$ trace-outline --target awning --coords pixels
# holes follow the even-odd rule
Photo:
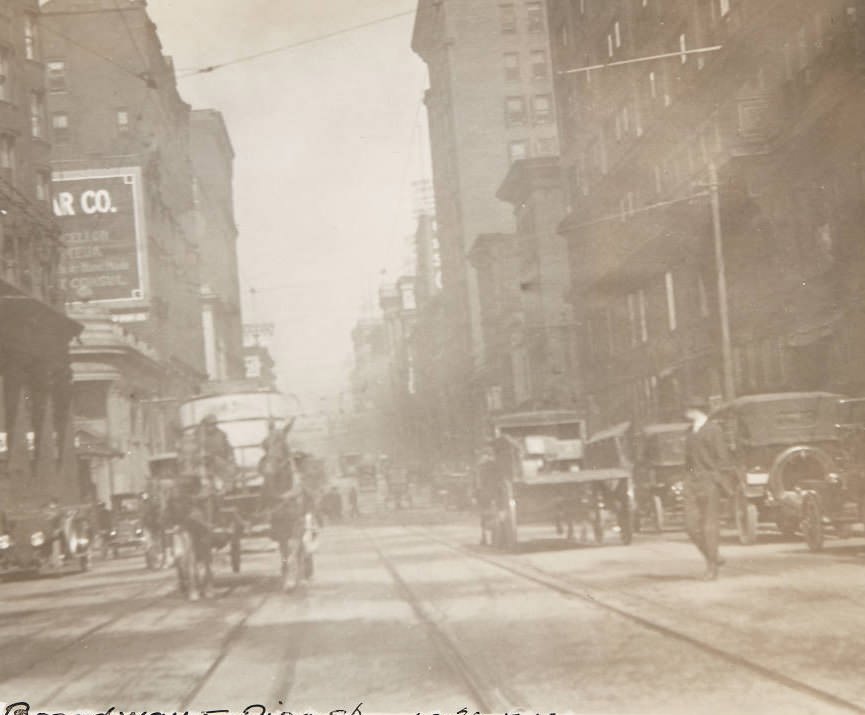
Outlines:
[[[82,332],[83,326],[49,305],[33,297],[13,292],[9,284],[1,284],[0,289],[0,339],[7,345],[16,350],[41,359],[49,358],[58,353],[64,353],[70,341]]]

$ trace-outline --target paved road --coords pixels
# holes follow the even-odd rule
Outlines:
[[[631,547],[617,545],[611,532],[606,546],[586,546],[552,538],[549,529],[524,530],[520,552],[503,555],[477,545],[475,521],[452,513],[419,510],[324,530],[314,581],[296,594],[281,594],[276,579],[277,555],[265,541],[251,543],[240,575],[231,575],[226,561],[218,564],[218,588],[214,599],[190,604],[177,595],[171,571],[147,573],[140,557],[97,563],[91,573],[46,579],[13,581],[0,585],[0,702],[26,701],[48,712],[124,710],[169,712],[223,708],[236,711],[257,702],[274,712],[353,710],[369,713],[545,712],[640,713],[712,712],[797,713],[865,712],[865,615],[865,538],[828,543],[825,554],[811,555],[802,545],[768,537],[754,548],[725,543],[727,565],[718,583],[700,583],[697,554],[678,533],[639,536]]]

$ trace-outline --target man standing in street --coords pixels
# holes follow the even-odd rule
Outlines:
[[[688,535],[706,560],[706,569],[703,580],[717,580],[719,567],[723,562],[719,555],[720,525],[720,499],[733,493],[729,475],[735,474],[735,468],[722,427],[718,422],[708,420],[709,403],[699,398],[689,400],[686,406],[685,416],[693,425],[687,441],[687,454],[688,476],[685,486],[685,522]]]

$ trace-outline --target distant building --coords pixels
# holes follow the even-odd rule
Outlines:
[[[209,379],[219,381],[238,379],[244,372],[242,324],[237,259],[237,230],[233,209],[233,148],[221,114],[214,109],[191,111],[191,153],[194,173],[193,196],[197,219],[197,242],[199,247],[202,315],[205,367]]]
[[[256,384],[260,387],[276,389],[276,382],[275,363],[267,346],[254,344],[243,346],[244,374],[245,379]]]
[[[443,291],[444,360],[448,387],[454,392],[448,399],[449,409],[461,425],[453,448],[466,457],[480,444],[486,425],[486,383],[482,368],[488,360],[499,360],[484,345],[478,281],[466,257],[478,236],[511,233],[512,217],[508,206],[495,198],[496,191],[511,162],[533,156],[556,155],[558,150],[545,7],[540,0],[505,2],[497,0],[464,0],[460,2],[418,1],[412,46],[428,66],[430,87],[426,95]]]
[[[64,300],[58,276],[61,249],[60,232],[50,211],[50,134],[45,106],[45,52],[42,20],[36,0],[13,0],[0,4],[0,506],[41,507],[51,496],[73,502],[82,498],[76,473],[70,404],[71,388],[68,348],[70,340],[80,332],[82,326],[64,315]]]

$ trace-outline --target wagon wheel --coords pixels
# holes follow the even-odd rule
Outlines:
[[[738,489],[734,497],[734,515],[740,543],[744,545],[751,545],[755,543],[757,538],[757,533],[758,511],[756,505],[750,502],[742,489]]]
[[[603,543],[604,539],[603,506],[602,500],[599,493],[599,488],[595,488],[593,496],[594,497],[592,509],[592,525],[595,542],[599,545]]]
[[[193,561],[194,577],[194,585],[197,590],[199,595],[203,598],[207,598],[210,596],[213,578],[209,558],[204,559],[200,559],[196,556]]]
[[[175,566],[178,579],[178,587],[181,594],[187,597],[191,597],[192,593],[190,588],[192,577],[192,546],[190,537],[186,531],[181,529],[176,532],[173,536],[173,550],[175,558]]]
[[[282,588],[284,592],[289,593],[294,592],[298,587],[301,581],[302,575],[299,542],[296,547],[292,544],[293,539],[281,539],[280,544]]]
[[[656,533],[663,533],[665,524],[665,515],[663,501],[660,495],[654,494],[652,498],[653,522]]]
[[[818,552],[822,550],[824,541],[823,518],[821,503],[818,495],[814,493],[808,493],[803,500],[803,510],[802,529],[806,543],[811,551]]]
[[[517,551],[519,542],[515,509],[510,501],[506,513],[506,518],[503,525],[504,529],[504,546],[507,551]]]
[[[230,544],[230,559],[232,571],[234,573],[239,573],[241,566],[241,544],[242,528],[239,524],[235,524],[232,532]]]

